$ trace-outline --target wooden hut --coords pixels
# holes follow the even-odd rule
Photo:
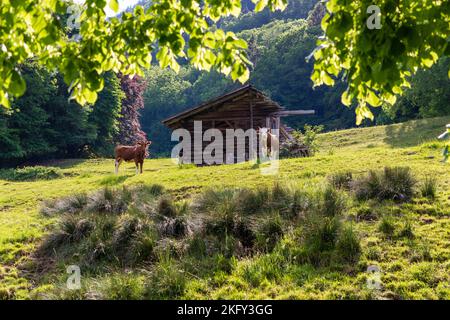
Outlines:
[[[280,141],[286,140],[291,138],[289,133],[290,129],[282,124],[280,120],[282,116],[313,114],[314,110],[291,110],[287,111],[276,102],[272,100],[251,85],[247,85],[238,89],[208,101],[196,107],[189,109],[164,120],[161,122],[172,130],[183,128],[189,131],[194,137],[194,121],[202,121],[202,133],[208,129],[214,128],[220,130],[225,137],[226,129],[242,129],[245,131],[251,128],[258,129],[258,127],[265,128],[278,129]],[[239,159],[246,161],[250,159],[248,140],[246,140],[245,153],[245,157],[237,157],[236,151],[240,146],[236,145],[235,153],[233,154],[234,162],[239,162]],[[194,163],[195,154],[202,151],[193,149],[192,156],[192,163]],[[203,148],[207,146],[211,142],[203,142]],[[230,157],[224,150],[224,157]],[[225,158],[223,163],[230,163]]]

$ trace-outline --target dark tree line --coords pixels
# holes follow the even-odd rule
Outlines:
[[[137,78],[119,77],[112,73],[107,73],[104,79],[105,88],[99,95],[98,101],[92,106],[82,107],[69,99],[67,87],[59,74],[51,72],[33,63],[28,63],[21,66],[28,88],[25,95],[15,101],[10,111],[0,107],[0,166],[6,166],[27,163],[56,158],[72,158],[98,156],[111,156],[116,143],[133,143],[137,140],[144,139],[146,135],[140,130],[139,115],[138,110],[143,107],[143,100],[142,95],[145,85],[142,79]]]

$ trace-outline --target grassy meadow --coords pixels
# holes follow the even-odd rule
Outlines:
[[[450,120],[447,116],[392,125],[332,132],[319,135],[320,151],[314,157],[281,160],[279,173],[273,176],[261,174],[259,166],[250,163],[206,167],[178,166],[169,159],[147,159],[143,175],[135,175],[134,164],[124,164],[118,176],[114,176],[114,161],[110,159],[68,160],[45,163],[42,176],[18,170],[2,170],[0,174],[0,299],[145,299],[450,299],[450,165],[440,162],[443,143],[435,139]],[[370,170],[380,172],[386,167],[409,167],[415,183],[411,196],[401,200],[372,197],[361,186],[357,191],[346,185],[346,176],[362,185]],[[82,289],[68,291],[66,267],[73,264],[81,266]],[[371,290],[367,285],[369,265],[381,269],[381,288]]]

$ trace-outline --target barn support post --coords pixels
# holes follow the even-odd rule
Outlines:
[[[279,116],[275,118],[275,129],[279,130],[280,128],[280,118]]]
[[[252,160],[255,159],[256,155],[255,147],[254,142],[255,137],[254,134],[254,125],[253,106],[253,95],[250,101],[250,123],[251,135],[249,143],[248,160]]]
[[[203,136],[202,121],[194,121],[194,163],[200,166],[203,162]]]

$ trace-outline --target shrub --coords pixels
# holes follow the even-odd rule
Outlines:
[[[88,199],[87,200],[87,195],[84,193],[79,193],[81,194],[76,194],[67,198],[66,197],[64,208],[68,213],[74,213],[81,212],[86,207]]]
[[[275,182],[272,188],[271,193],[271,198],[272,202],[277,203],[283,203],[290,198],[290,192],[289,188],[285,185],[278,182]]]
[[[6,169],[0,170],[0,179],[12,181],[27,181],[44,180],[48,180],[55,179],[63,177],[62,171],[58,168],[54,167],[36,166],[26,167],[14,169]]]
[[[412,198],[416,182],[409,168],[401,167],[396,167],[392,168],[386,167],[383,171],[379,172],[374,171],[370,171],[366,177],[363,177],[356,181],[354,185],[355,189],[356,197],[361,200],[370,199],[387,200],[406,201]]]
[[[353,263],[357,261],[359,256],[361,252],[361,248],[359,240],[356,234],[351,226],[345,226],[339,236],[336,246],[338,257],[346,262]]]
[[[75,242],[79,241],[88,236],[95,227],[92,222],[86,219],[82,219],[75,217],[69,215],[63,218],[60,223],[60,232],[66,235],[67,242]]]
[[[298,142],[307,146],[310,152],[310,154],[313,154],[318,151],[319,147],[317,140],[317,135],[321,132],[323,131],[324,127],[320,125],[321,126],[315,126],[305,125],[304,127],[303,134],[301,131],[297,131],[297,130],[292,133],[293,136]]]
[[[436,198],[437,190],[437,180],[433,177],[426,177],[426,178],[421,186],[420,190],[422,196],[430,199],[434,199]]]
[[[338,189],[344,189],[348,190],[351,188],[351,184],[353,179],[352,172],[348,171],[344,171],[346,172],[341,172],[335,173],[328,177],[330,184],[334,187]]]

